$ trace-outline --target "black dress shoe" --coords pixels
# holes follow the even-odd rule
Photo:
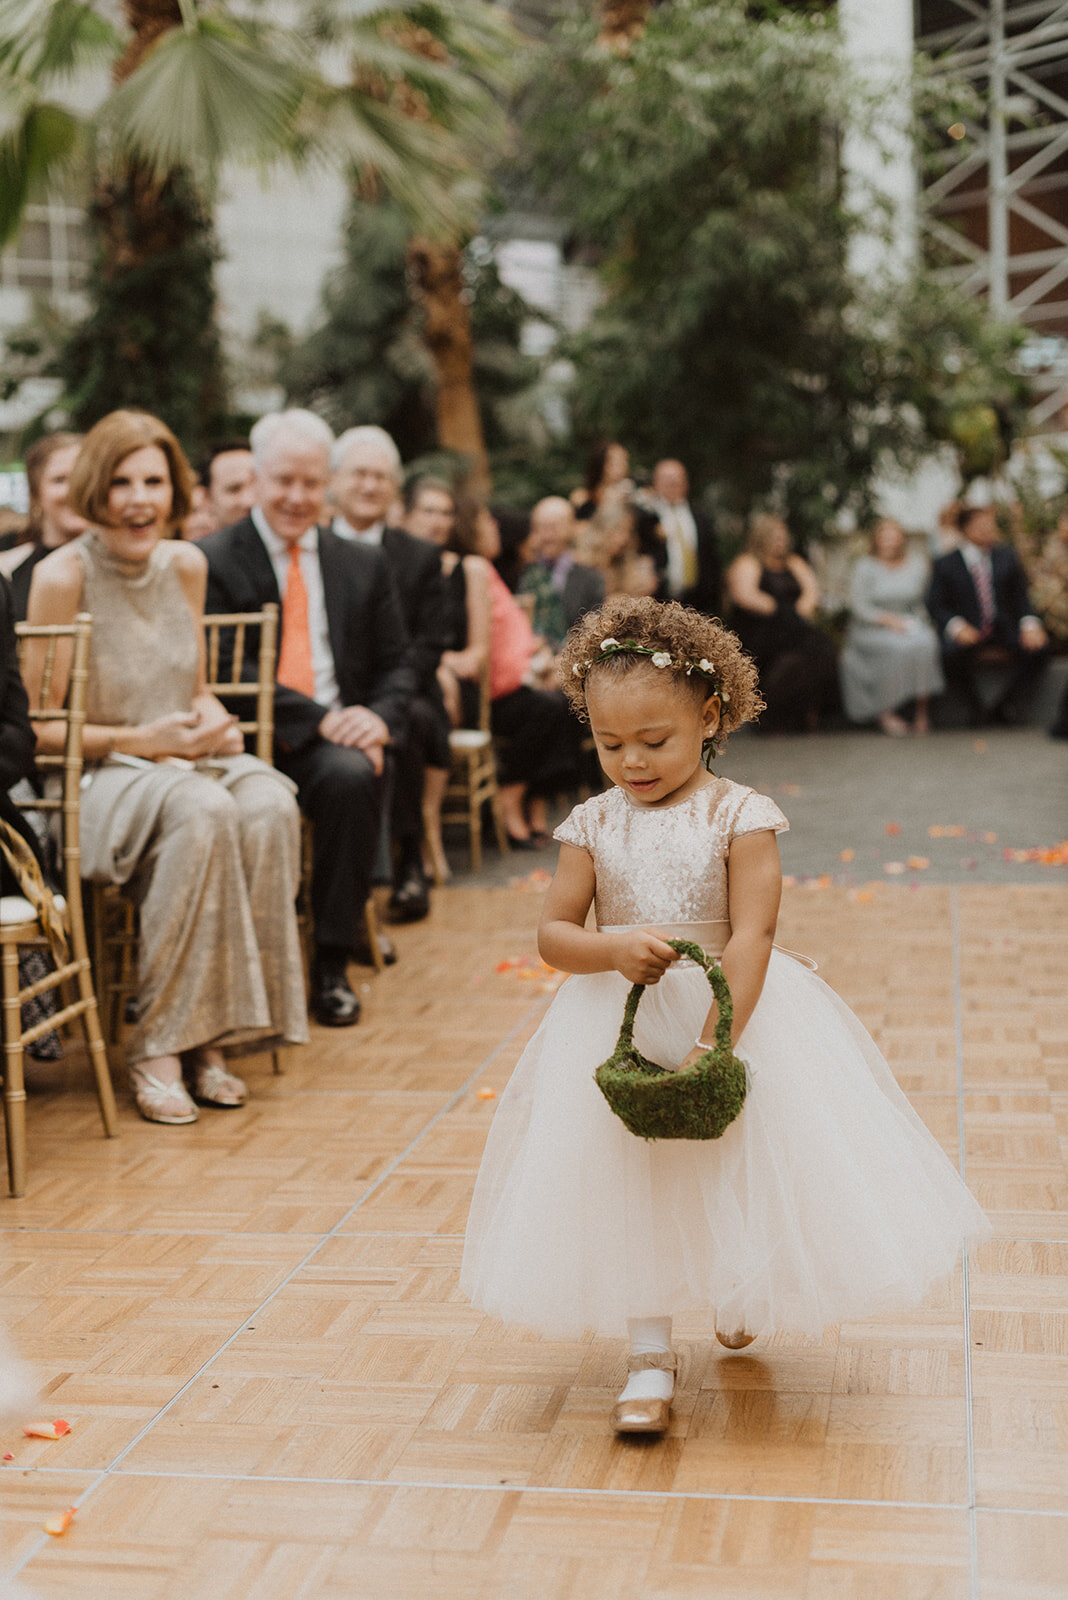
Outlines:
[[[398,952],[392,941],[379,927],[376,931],[376,938],[380,957],[384,966],[392,966],[398,962]],[[353,947],[352,958],[358,965],[373,967],[377,966],[375,956],[368,941],[364,938]]]
[[[343,968],[326,966],[313,969],[310,1004],[313,1017],[319,1024],[330,1027],[342,1027],[354,1025],[359,1019],[361,1011],[360,1001],[350,986]]]
[[[513,835],[509,832],[507,836],[510,848],[515,851],[534,851],[540,848],[533,837],[529,836],[521,838]]]
[[[424,919],[429,914],[430,906],[429,890],[421,869],[410,871],[394,889],[387,904],[387,913],[392,921],[406,923]]]

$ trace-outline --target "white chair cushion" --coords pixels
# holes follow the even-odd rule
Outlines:
[[[0,925],[11,925],[19,923],[36,921],[36,913],[31,903],[20,895],[8,895],[0,897]],[[63,913],[66,909],[65,897],[56,894],[55,899],[58,909]]]
[[[491,736],[486,730],[468,729],[460,729],[450,732],[449,739],[451,748],[463,750],[474,750],[483,748],[490,743]]]

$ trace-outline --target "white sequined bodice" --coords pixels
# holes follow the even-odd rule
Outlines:
[[[718,776],[681,802],[662,809],[632,804],[620,788],[613,788],[577,806],[553,835],[558,841],[583,847],[593,858],[596,877],[595,914],[599,926],[722,922],[728,918],[727,859],[732,840],[742,834],[767,830],[782,831],[789,827],[784,815],[768,797]]]

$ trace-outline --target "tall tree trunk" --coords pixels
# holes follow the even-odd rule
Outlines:
[[[598,8],[601,19],[599,42],[622,54],[626,54],[632,41],[643,32],[652,4],[652,0],[599,0]]]
[[[139,406],[161,416],[191,451],[202,446],[224,408],[224,388],[221,346],[217,331],[213,270],[216,253],[210,216],[188,175],[179,167],[161,177],[133,158],[119,170],[98,173],[88,216],[95,246],[89,284],[90,314],[67,344],[60,361],[73,419],[84,428],[113,408]],[[183,22],[177,0],[124,0],[124,16],[132,32],[128,46],[113,70],[116,83],[126,81],[160,37]]]
[[[406,257],[413,291],[424,311],[424,339],[435,366],[437,385],[435,405],[438,439],[441,447],[462,454],[469,462],[464,485],[474,494],[488,495],[492,484],[473,373],[474,346],[469,305],[463,296],[463,257],[459,245],[438,243],[419,237],[411,239]]]

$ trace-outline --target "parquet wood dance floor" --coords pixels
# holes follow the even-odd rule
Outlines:
[[[699,1317],[677,1325],[683,1367],[671,1434],[662,1441],[620,1443],[607,1432],[607,1413],[625,1373],[622,1342],[549,1343],[481,1317],[456,1292],[465,1213],[494,1099],[549,1000],[537,980],[495,966],[534,951],[535,893],[457,888],[437,892],[431,921],[400,933],[401,964],[371,982],[359,1028],[316,1035],[275,1080],[264,1057],[250,1063],[251,1105],[177,1130],[146,1126],[124,1099],[121,1139],[103,1142],[87,1077],[75,1061],[58,1089],[30,1098],[30,1188],[23,1201],[0,1201],[0,1314],[44,1381],[41,1415],[70,1420],[70,1436],[55,1442],[3,1438],[0,1572],[51,1600],[701,1600],[1063,1600],[1068,1590],[1068,1026],[1064,1002],[1067,898],[1056,886],[787,891],[780,937],[819,958],[822,972],[873,1030],[913,1101],[993,1216],[997,1235],[915,1316],[840,1327],[818,1343],[767,1338],[731,1356]],[[63,1539],[48,1539],[43,1519],[75,1502],[78,1515]]]

